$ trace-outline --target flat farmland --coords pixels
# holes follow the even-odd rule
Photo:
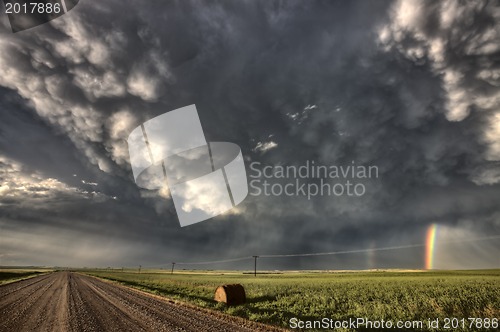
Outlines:
[[[446,318],[465,319],[464,327],[454,327],[454,331],[476,331],[498,330],[491,327],[469,326],[468,318],[481,318],[481,323],[500,318],[500,270],[450,271],[408,271],[338,272],[289,272],[252,275],[240,272],[188,271],[171,272],[166,270],[126,271],[116,271],[94,270],[86,273],[117,282],[159,295],[249,319],[255,321],[289,328],[291,319],[296,318],[305,321],[326,318],[341,321],[362,317],[370,320],[413,321],[427,321],[431,319],[440,319],[440,325],[438,329],[426,326],[418,331],[445,331],[444,324]],[[246,288],[247,304],[231,307],[213,301],[214,291],[218,285],[240,283]],[[347,328],[344,331],[354,331],[357,329]]]
[[[29,269],[31,268],[22,269],[10,268],[12,269],[4,268],[0,268],[0,285],[16,281],[21,280],[39,275],[44,273],[48,273],[53,270],[47,269]]]

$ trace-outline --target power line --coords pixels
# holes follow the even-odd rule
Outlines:
[[[399,246],[379,248],[365,249],[354,250],[342,251],[329,252],[315,253],[289,254],[284,254],[264,255],[260,255],[261,258],[270,258],[293,257],[301,257],[314,256],[337,255],[342,254],[359,253],[377,251],[401,249],[420,247],[424,247],[426,244],[414,244],[416,245],[411,245]]]
[[[399,246],[395,246],[374,248],[370,248],[354,250],[334,251],[330,252],[310,253],[281,254],[258,255],[259,258],[271,258],[294,257],[322,256],[331,255],[349,254],[356,253],[360,253],[378,251],[385,251],[401,249],[407,249],[412,248],[425,247],[426,246],[425,242],[420,244],[415,244]],[[256,256],[249,256],[247,257],[243,257],[231,259],[215,261],[196,262],[188,263],[190,262],[176,263],[179,264],[187,265],[194,264],[202,264],[221,263],[244,260],[253,258],[254,260]],[[482,240],[487,240],[496,239],[500,238],[500,235],[494,235],[496,236],[491,236],[468,239],[449,241],[441,241],[440,244],[448,244],[468,242],[472,242]]]
[[[265,258],[295,257],[320,256],[345,254],[358,253],[378,251],[384,251],[391,250],[413,248],[420,247],[424,247],[428,244],[411,244],[413,245],[396,246],[388,247],[372,248],[355,250],[339,251],[330,252],[314,253],[292,254],[283,254],[265,255],[261,255],[258,257]],[[495,236],[492,236],[476,238],[467,240],[443,241],[439,242],[439,244],[448,244],[468,242],[483,240],[497,239],[500,238],[500,234]]]
[[[426,243],[422,243],[418,244],[414,244],[408,245],[373,248],[369,248],[353,250],[334,251],[330,252],[308,253],[280,254],[276,254],[258,255],[257,258],[273,258],[296,257],[324,256],[331,255],[351,254],[368,252],[393,250],[425,247]],[[189,262],[175,262],[175,264],[182,265],[200,265],[233,262],[254,259],[256,264],[256,256],[246,256],[235,258],[222,260]],[[500,239],[500,235],[493,235],[495,236],[490,236],[467,239],[444,241],[440,241],[439,244],[449,244],[478,241],[485,240]]]
[[[230,259],[213,261],[209,261],[189,262],[176,262],[176,264],[183,265],[196,265],[209,264],[222,263],[240,261],[250,259],[252,258],[252,256],[248,256],[246,257],[242,257]]]

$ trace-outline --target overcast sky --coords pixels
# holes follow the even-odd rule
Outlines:
[[[0,265],[119,266],[169,266],[171,261],[186,262],[221,260],[254,255],[329,252],[425,244],[427,228],[434,223],[439,225],[435,263],[436,268],[500,268],[500,239],[483,238],[500,234],[500,8],[498,1],[471,1],[461,6],[455,1],[183,1],[82,0],[74,9],[51,23],[13,34],[6,14],[0,16]],[[241,147],[249,176],[252,161],[267,165],[301,165],[310,160],[322,165],[375,165],[380,176],[362,181],[367,192],[359,197],[249,196],[234,211],[194,225],[181,228],[173,202],[159,192],[140,189],[133,180],[126,137],[141,123],[163,113],[195,103],[208,141],[233,142]],[[425,247],[403,249],[314,257],[261,259],[260,266],[267,269],[309,269],[424,268]],[[252,269],[252,259],[235,262],[182,267]]]

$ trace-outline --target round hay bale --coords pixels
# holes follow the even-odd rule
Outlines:
[[[242,285],[238,284],[229,284],[227,285],[222,285],[217,288],[215,292],[214,300],[218,302],[223,302],[230,306],[233,305],[238,305],[246,303],[246,298],[245,291]]]

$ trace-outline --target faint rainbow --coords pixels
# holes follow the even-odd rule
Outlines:
[[[438,229],[438,225],[436,224],[432,224],[428,227],[427,231],[426,242],[426,262],[425,266],[427,270],[433,269],[434,267],[434,259],[436,243],[436,237]]]

